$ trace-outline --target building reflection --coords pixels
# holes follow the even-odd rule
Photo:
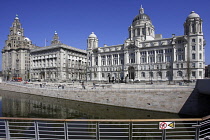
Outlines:
[[[0,96],[2,96],[2,109],[2,113],[1,111],[3,117],[19,117],[42,118],[53,118],[68,119],[75,118],[80,119],[78,118],[97,119],[133,119],[160,118],[177,118],[181,117],[177,114],[160,112],[143,110],[135,109],[120,107],[110,106],[97,104],[81,102],[47,97],[31,95],[6,91],[0,91]]]
[[[2,117],[2,97],[0,95],[0,117]]]

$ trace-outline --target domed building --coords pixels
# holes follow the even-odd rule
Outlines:
[[[155,34],[155,29],[149,16],[145,12],[141,5],[138,15],[134,17],[133,21],[128,29],[129,33],[129,37],[125,40],[123,44],[118,45],[98,47],[98,40],[97,36],[93,33],[91,33],[87,40],[87,80],[106,81],[112,81],[119,80],[128,82],[129,81],[144,81],[148,82],[161,81],[186,81],[200,79],[204,78],[204,51],[205,41],[203,35],[202,24],[202,20],[198,14],[193,11],[188,15],[184,24],[184,35],[180,36],[175,36],[173,33],[171,38],[162,38],[162,34]]]
[[[69,46],[60,42],[59,37],[57,32],[54,33],[53,39],[49,46],[40,47],[33,45],[31,40],[27,37],[24,36],[24,30],[21,25],[19,18],[16,16],[13,23],[9,33],[8,38],[5,42],[5,46],[2,50],[2,65],[3,81],[17,80],[21,80],[20,79],[24,80],[39,81],[50,81],[57,82],[77,80],[86,80],[86,62],[87,57],[86,50],[79,49],[71,46]],[[91,36],[94,38],[95,36]]]

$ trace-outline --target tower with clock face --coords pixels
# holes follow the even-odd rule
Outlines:
[[[29,79],[30,66],[30,62],[29,55],[31,49],[36,48],[36,46],[32,44],[32,41],[28,38],[24,36],[24,29],[23,29],[18,16],[16,14],[16,16],[12,25],[10,28],[10,32],[9,33],[8,38],[5,42],[5,45],[2,51],[2,72],[4,76],[4,80],[11,80],[15,78],[13,77],[20,77],[23,79]]]

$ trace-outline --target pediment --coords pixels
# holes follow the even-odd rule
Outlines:
[[[124,48],[129,50],[133,49],[131,50],[135,49],[138,49],[138,47],[133,44],[131,44],[127,46]]]

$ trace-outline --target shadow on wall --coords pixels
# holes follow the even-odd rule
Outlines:
[[[181,109],[179,113],[182,114],[193,115],[197,116],[202,117],[209,115],[210,115],[210,79],[201,79],[197,80],[195,88]]]

